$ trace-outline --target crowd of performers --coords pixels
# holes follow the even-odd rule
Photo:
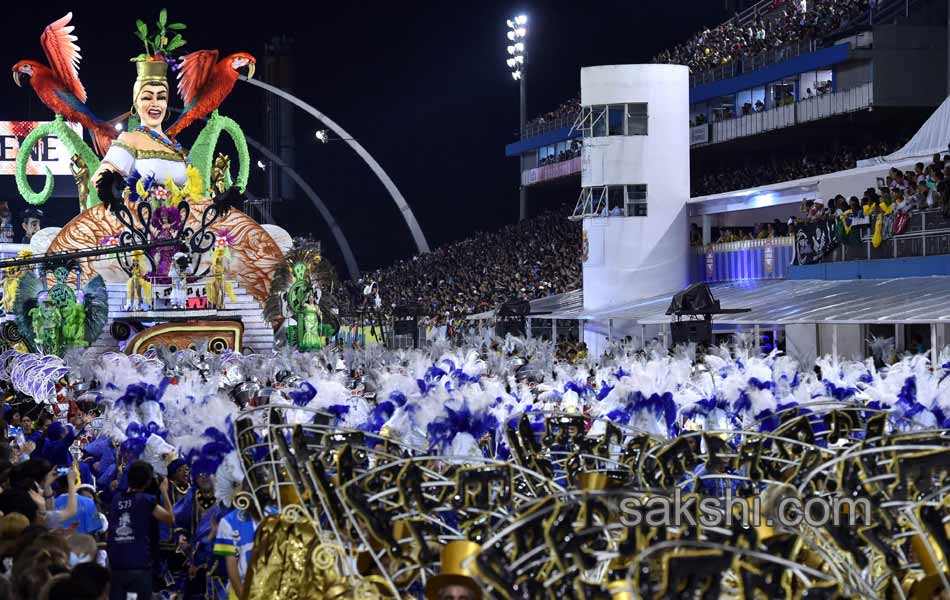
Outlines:
[[[698,357],[690,347],[636,349],[617,342],[601,357],[559,358],[550,341],[472,337],[419,350],[325,348],[313,353],[286,352],[269,356],[189,350],[55,357],[8,352],[0,356],[0,380],[9,393],[3,415],[10,434],[0,475],[0,512],[25,516],[21,525],[0,527],[3,570],[17,598],[35,598],[57,571],[45,564],[46,579],[23,561],[24,537],[48,530],[65,534],[74,562],[97,562],[108,569],[113,598],[158,593],[170,598],[264,598],[264,590],[312,587],[317,599],[320,587],[283,562],[287,581],[278,584],[263,576],[248,582],[249,565],[272,559],[255,555],[255,531],[266,517],[301,502],[320,531],[331,531],[348,557],[340,571],[372,582],[380,597],[472,598],[541,598],[550,589],[565,597],[593,597],[619,582],[650,598],[704,590],[712,597],[746,587],[775,597],[821,591],[820,597],[929,597],[941,587],[948,537],[939,519],[945,516],[946,428],[950,423],[950,348],[935,366],[923,355],[910,355],[880,370],[873,363],[825,358],[803,366],[788,357],[740,346],[713,348]],[[874,522],[840,527],[733,531],[662,527],[647,530],[619,527],[614,503],[591,506],[591,494],[667,494],[676,489],[714,497],[729,493],[775,499],[777,492],[874,498]],[[243,445],[235,425],[250,414],[255,428],[264,414],[274,422],[346,433],[349,446],[364,444],[364,455],[346,468],[339,448],[324,448],[344,512],[317,501],[314,495],[261,492],[252,463],[269,461],[281,444],[259,427]],[[395,449],[400,460],[427,465],[408,484],[404,461],[389,485],[400,487],[400,506],[371,504],[370,495],[353,494]],[[491,478],[513,465],[518,469],[510,487],[465,488],[459,473]],[[438,547],[455,548],[463,541],[471,549],[468,566],[442,564],[441,580]],[[414,511],[428,526],[401,539],[396,524]],[[464,502],[428,492],[453,482],[473,496]],[[687,564],[689,543],[707,544],[703,567]],[[663,559],[636,557],[666,544],[677,551]],[[584,543],[550,543],[550,534],[562,529]],[[299,484],[290,464],[281,459],[280,475]],[[849,459],[861,449],[882,460]],[[238,504],[236,498],[250,491],[256,502]],[[405,486],[422,490],[415,505]],[[373,564],[356,566],[368,550]],[[370,551],[389,541],[390,551]],[[556,520],[550,510],[574,517]]]

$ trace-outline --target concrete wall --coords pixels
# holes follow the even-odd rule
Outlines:
[[[835,67],[835,85],[837,90],[847,90],[867,83],[872,80],[872,63],[870,59],[864,59],[856,60],[841,64]]]
[[[938,106],[947,95],[947,29],[945,25],[936,27],[900,25],[886,25],[874,27],[873,69],[874,77],[874,102],[876,106]]]

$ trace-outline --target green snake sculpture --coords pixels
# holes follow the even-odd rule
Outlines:
[[[46,136],[57,137],[73,157],[78,155],[86,165],[88,172],[88,194],[84,208],[89,209],[101,203],[92,179],[101,162],[91,148],[70,128],[61,115],[57,114],[52,122],[39,125],[25,138],[17,155],[15,177],[19,193],[31,205],[44,205],[54,193],[54,177],[49,168],[45,167],[45,182],[42,190],[37,192],[30,187],[27,177],[27,164],[33,148]],[[222,131],[231,137],[237,151],[239,163],[236,185],[244,192],[249,174],[249,151],[243,131],[235,121],[214,111],[196,140],[189,155],[194,165],[201,174],[205,189],[209,188],[215,149]],[[226,176],[226,182],[230,184],[230,172]]]

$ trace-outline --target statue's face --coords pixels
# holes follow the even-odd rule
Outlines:
[[[168,105],[168,93],[167,88],[161,85],[144,85],[136,99],[136,110],[141,123],[152,129],[160,129],[166,113]]]

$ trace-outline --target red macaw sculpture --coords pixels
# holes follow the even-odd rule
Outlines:
[[[78,38],[70,33],[75,29],[70,24],[72,16],[71,12],[45,28],[40,40],[50,66],[31,60],[22,60],[13,65],[13,77],[16,84],[21,87],[21,76],[27,76],[31,86],[45,105],[68,121],[77,122],[91,131],[95,148],[102,156],[112,142],[119,134],[113,124],[98,118],[85,104],[87,96],[78,74],[80,58],[79,48],[75,43]]]
[[[182,57],[178,89],[184,103],[184,109],[179,117],[166,131],[167,135],[174,137],[186,127],[197,120],[206,116],[218,108],[231,91],[240,74],[238,69],[248,66],[248,79],[253,77],[256,61],[252,55],[242,52],[232,54],[218,62],[218,50],[201,50]]]

